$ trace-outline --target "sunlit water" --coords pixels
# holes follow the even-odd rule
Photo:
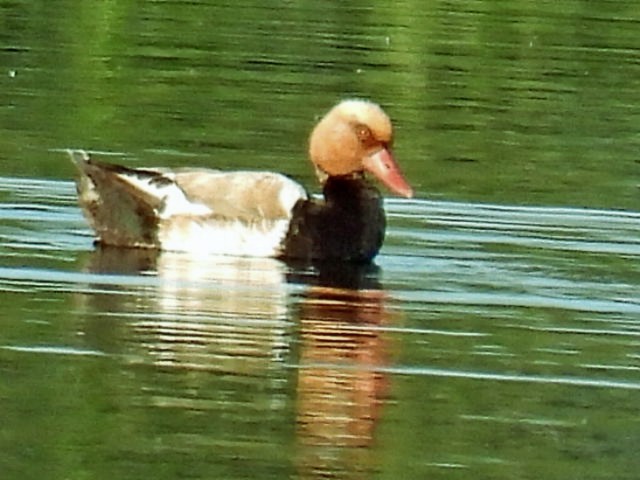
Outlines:
[[[3,462],[14,475],[23,469],[39,472],[50,454],[69,469],[93,470],[82,462],[73,468],[75,452],[121,474],[132,468],[140,475],[156,471],[159,461],[179,474],[182,458],[187,472],[239,478],[258,467],[266,478],[333,476],[348,478],[377,473],[466,471],[508,477],[545,456],[545,468],[575,472],[626,470],[635,460],[640,431],[636,405],[640,388],[640,302],[638,295],[640,244],[640,214],[601,210],[515,207],[416,200],[387,202],[390,227],[386,244],[373,268],[301,267],[268,259],[192,258],[187,255],[116,249],[94,250],[91,235],[76,204],[73,183],[0,177],[0,254],[0,294],[3,306],[0,364],[5,380],[0,388],[3,416]],[[379,456],[393,449],[390,459]]]

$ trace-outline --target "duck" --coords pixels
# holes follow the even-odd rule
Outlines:
[[[95,235],[95,242],[102,245],[219,255],[267,257],[313,261],[371,262],[378,253],[383,243],[386,225],[382,194],[368,176],[374,177],[396,195],[410,199],[414,194],[392,153],[393,129],[391,119],[377,103],[361,99],[348,99],[340,102],[328,111],[313,128],[308,143],[308,154],[322,188],[322,197],[312,195],[301,185],[284,174],[270,171],[228,171],[205,168],[133,168],[96,160],[84,150],[68,150],[69,154],[78,171],[76,183],[79,204]]]

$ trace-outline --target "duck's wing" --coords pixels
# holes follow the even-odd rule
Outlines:
[[[167,236],[174,236],[175,225],[180,225],[182,230],[188,231],[195,225],[199,228],[205,224],[210,234],[217,228],[234,224],[239,226],[240,235],[260,235],[254,228],[268,229],[271,224],[281,224],[291,218],[294,205],[301,199],[307,199],[307,193],[299,184],[280,174],[268,172],[224,172],[206,169],[134,169],[93,160],[83,151],[69,151],[70,156],[80,171],[77,183],[80,204],[100,241],[108,244],[128,246],[157,247],[163,248]]]
[[[268,257],[279,256],[297,203],[307,199],[307,194],[301,186],[285,176],[270,172],[219,172],[207,170],[180,170],[173,173],[175,181],[190,201],[209,209],[211,213],[200,217],[174,216],[164,221],[160,233],[160,242],[164,249],[219,254]]]
[[[214,215],[225,218],[251,221],[255,220],[275,220],[291,218],[293,208],[300,199],[307,199],[307,193],[301,185],[284,175],[272,172],[256,171],[242,171],[226,172],[204,169],[178,169],[173,171],[173,178],[188,199],[207,207]]]

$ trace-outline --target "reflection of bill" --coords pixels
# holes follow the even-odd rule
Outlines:
[[[385,309],[383,290],[354,290],[318,287],[311,287],[299,306],[300,338],[300,351],[297,393],[297,436],[300,452],[298,467],[303,478],[333,478],[336,474],[343,478],[351,478],[350,473],[366,474],[372,466],[371,452],[366,448],[372,445],[376,425],[379,420],[387,386],[387,377],[379,368],[387,364],[387,351],[381,327],[390,320]]]

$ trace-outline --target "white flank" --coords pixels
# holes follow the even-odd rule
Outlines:
[[[279,252],[280,245],[287,232],[290,220],[286,219],[272,220],[264,220],[248,223],[240,220],[218,219],[214,217],[204,218],[182,219],[176,222],[169,221],[160,228],[159,239],[164,250],[189,252],[205,254],[246,256],[267,257],[276,256]]]

